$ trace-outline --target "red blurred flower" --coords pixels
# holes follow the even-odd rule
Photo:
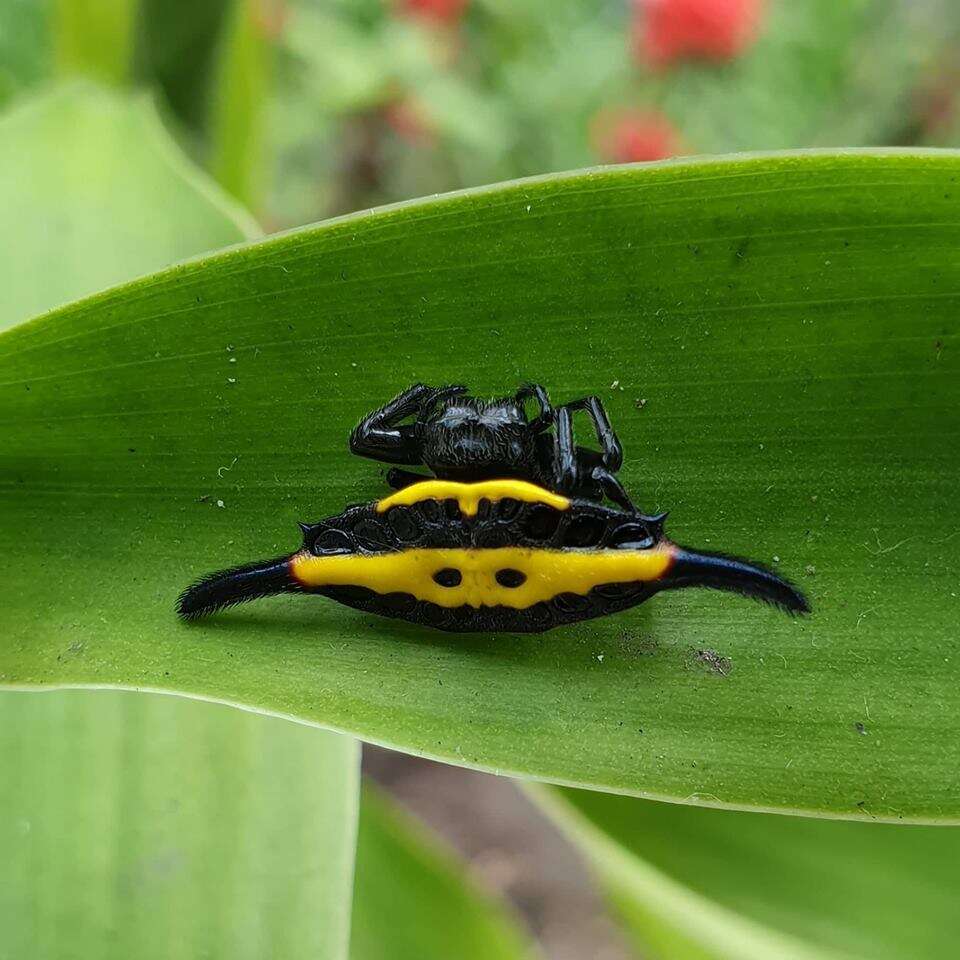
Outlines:
[[[442,25],[452,25],[457,23],[463,16],[469,4],[469,0],[395,0],[396,9],[403,14]]]
[[[632,0],[634,8],[633,43],[636,56],[653,68],[661,68],[683,59],[706,59],[722,61],[733,59],[740,54],[756,39],[764,12],[765,0]]]
[[[928,135],[941,136],[948,133],[951,125],[956,120],[958,113],[958,94],[960,94],[960,73],[955,69],[948,69],[941,72],[928,87],[919,91],[914,97],[916,118],[922,131]]]
[[[598,154],[603,161],[613,163],[622,163],[661,160],[677,155],[682,149],[679,135],[668,119],[662,114],[652,111],[602,111],[594,120],[592,126],[592,139]]]

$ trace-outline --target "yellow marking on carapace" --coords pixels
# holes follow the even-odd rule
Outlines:
[[[526,481],[515,479],[498,479],[469,483],[441,480],[428,480],[410,485],[376,503],[376,511],[381,514],[393,506],[414,504],[427,500],[456,500],[464,516],[476,516],[481,500],[497,501],[507,498],[528,502],[540,502],[559,510],[567,510],[571,504],[569,499]]]
[[[632,550],[559,551],[516,547],[419,549],[372,555],[338,555],[319,557],[304,553],[295,554],[289,561],[291,575],[305,587],[354,585],[367,588],[379,594],[404,593],[443,607],[471,606],[476,607],[503,606],[521,610],[566,592],[582,595],[603,584],[656,581],[665,575],[673,561],[673,546],[665,544],[649,550]],[[503,587],[494,579],[498,570],[516,569],[526,575],[526,581],[516,588]],[[457,587],[443,587],[433,580],[434,573],[447,568],[457,569],[463,578]]]

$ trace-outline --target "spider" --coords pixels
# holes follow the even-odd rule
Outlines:
[[[622,464],[622,450],[600,400],[594,395],[553,408],[545,389],[536,383],[523,386],[511,397],[483,400],[469,396],[464,385],[434,387],[416,384],[364,418],[350,435],[351,451],[386,463],[429,466],[440,483],[412,486],[428,477],[395,467],[387,473],[390,486],[407,492],[350,508],[317,524],[302,524],[303,545],[290,555],[232,568],[203,577],[184,591],[178,601],[179,616],[190,620],[244,601],[280,593],[317,593],[361,610],[455,632],[499,631],[534,632],[629,609],[661,590],[697,586],[721,589],[762,599],[794,614],[810,611],[804,594],[772,572],[742,559],[682,548],[665,538],[662,515],[649,517],[636,510],[615,474]],[[591,418],[601,450],[593,450],[574,443],[573,415],[583,409]],[[532,400],[539,408],[532,418],[526,408]],[[608,497],[620,510],[601,503]]]
[[[622,464],[622,448],[599,397],[591,396],[553,407],[545,388],[539,384],[525,384],[512,396],[486,400],[470,396],[465,385],[433,387],[417,383],[362,419],[350,436],[351,452],[385,463],[427,466],[438,479],[469,482],[510,477],[527,480],[563,495],[601,502],[605,497],[625,510],[636,512],[633,503],[616,475]],[[583,410],[591,419],[601,450],[594,450],[574,443],[573,416]],[[422,475],[395,467],[387,472],[387,483],[397,490],[427,478]],[[535,401],[539,409],[532,419],[527,414],[527,402]]]

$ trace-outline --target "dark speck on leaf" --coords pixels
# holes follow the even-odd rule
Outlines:
[[[864,724],[861,722],[855,722],[854,727],[860,735],[867,735],[867,731]]]
[[[714,672],[722,676],[727,676],[730,672],[732,668],[732,664],[729,658],[724,657],[715,651],[708,649],[696,650],[695,657],[697,661],[706,665]]]

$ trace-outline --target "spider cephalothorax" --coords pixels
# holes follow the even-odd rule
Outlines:
[[[521,476],[536,469],[538,431],[531,428],[522,406],[510,398],[489,401],[461,395],[450,398],[445,404],[435,404],[416,430],[421,446],[422,460],[437,476],[450,477],[489,478],[495,474]]]
[[[435,388],[418,383],[363,418],[351,435],[350,446],[354,453],[387,463],[426,466],[440,479],[471,481],[508,477],[522,478],[558,492],[600,501],[606,497],[626,509],[632,509],[631,500],[615,475],[622,463],[622,450],[599,397],[589,396],[553,408],[545,388],[538,384],[525,385],[513,396],[489,400],[470,397],[465,386],[454,385]],[[594,450],[575,443],[572,416],[581,409],[591,418],[600,450]],[[395,469],[388,472],[387,480],[395,489],[425,479],[422,475]],[[530,417],[526,406],[533,400],[539,409]]]

